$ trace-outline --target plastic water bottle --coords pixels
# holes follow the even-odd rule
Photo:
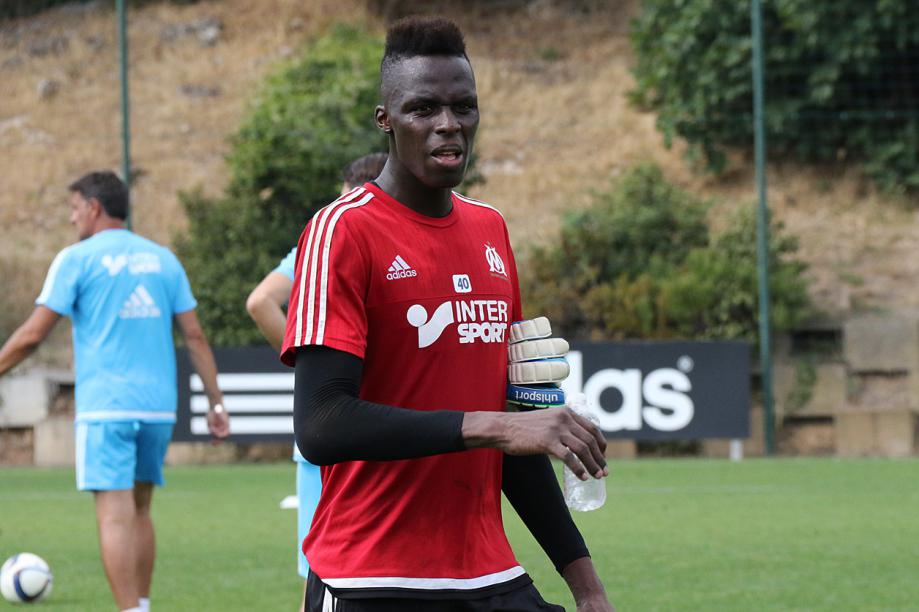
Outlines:
[[[597,509],[603,506],[606,500],[605,479],[597,479],[590,475],[586,481],[580,480],[566,465],[563,470],[564,480],[564,495],[567,506],[572,510],[581,511],[589,511]],[[571,394],[567,403],[568,407],[577,414],[586,418],[599,427],[599,421],[588,409],[586,397],[583,393]]]

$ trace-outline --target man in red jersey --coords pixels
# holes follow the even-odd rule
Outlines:
[[[583,541],[567,510],[547,456],[554,454],[582,478],[606,476],[603,435],[589,422],[566,409],[505,413],[508,325],[522,317],[517,274],[504,220],[494,208],[451,192],[464,176],[479,119],[474,78],[459,29],[441,19],[408,19],[391,27],[381,68],[381,105],[376,108],[376,123],[389,137],[389,158],[378,180],[353,190],[317,213],[301,235],[281,360],[296,367],[295,429],[298,446],[307,460],[322,466],[323,492],[303,548],[311,566],[305,609],[320,612],[560,610],[543,600],[517,562],[503,530],[500,499],[502,490],[567,582],[581,612],[612,610]]]

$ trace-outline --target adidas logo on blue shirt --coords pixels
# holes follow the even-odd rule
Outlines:
[[[142,318],[155,318],[161,316],[161,312],[147,289],[140,283],[125,302],[118,316],[123,319]]]

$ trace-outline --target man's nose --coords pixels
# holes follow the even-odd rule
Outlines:
[[[460,123],[456,115],[450,107],[442,107],[437,116],[437,120],[435,126],[437,133],[449,133],[459,131],[461,127]]]

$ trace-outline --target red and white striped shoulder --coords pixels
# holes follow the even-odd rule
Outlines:
[[[331,245],[336,227],[342,215],[348,211],[364,206],[374,198],[374,194],[363,187],[356,187],[316,213],[312,220],[304,251],[299,277],[295,280],[299,285],[299,292],[296,316],[295,347],[313,343],[321,344],[324,336],[326,315],[328,283]]]
[[[484,202],[465,196],[454,191],[453,194],[457,199],[465,203],[475,206],[480,207],[491,210],[497,213],[503,219],[503,214],[496,208]]]

